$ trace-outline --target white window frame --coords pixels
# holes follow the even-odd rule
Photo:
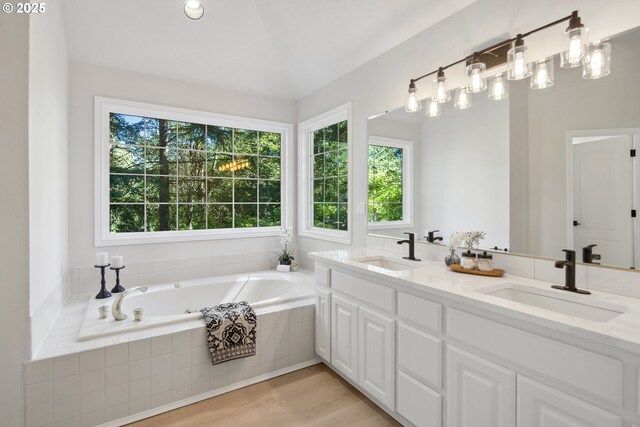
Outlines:
[[[368,139],[367,154],[369,145],[399,148],[403,150],[403,202],[403,221],[368,222],[368,229],[373,230],[413,227],[413,221],[413,142],[399,139],[370,135]],[[367,189],[369,182],[368,174],[369,164],[367,159]],[[367,191],[367,219],[368,217],[368,209],[369,203]]]
[[[95,182],[94,192],[95,232],[95,246],[106,246],[208,240],[238,238],[279,236],[280,227],[263,227],[145,232],[117,233],[110,232],[109,215],[110,190],[109,177],[110,167],[109,150],[110,146],[109,135],[109,113],[116,113],[227,127],[278,133],[282,135],[281,142],[281,226],[290,226],[293,219],[293,165],[292,146],[293,124],[255,119],[123,100],[101,97],[94,97],[94,126]]]
[[[352,106],[349,102],[303,122],[298,125],[299,153],[299,174],[300,178],[299,193],[299,235],[319,239],[346,244],[351,244],[353,226],[352,217],[352,189],[353,185],[352,162]],[[347,148],[348,170],[347,177],[348,181],[347,196],[347,230],[336,230],[314,227],[312,218],[313,212],[312,205],[313,201],[311,156],[313,140],[313,132],[326,127],[347,120]]]

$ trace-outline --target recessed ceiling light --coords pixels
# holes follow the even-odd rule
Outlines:
[[[204,8],[202,3],[198,0],[186,0],[183,7],[184,12],[187,17],[193,20],[198,20],[203,17],[204,13]]]

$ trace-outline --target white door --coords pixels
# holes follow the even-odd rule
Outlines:
[[[395,387],[394,383],[395,375],[395,321],[391,318],[382,315],[363,307],[359,307],[358,315],[359,331],[359,385],[389,409],[395,408]]]
[[[581,254],[582,248],[594,244],[593,253],[601,255],[601,260],[594,261],[602,264],[620,266],[628,268],[634,266],[633,251],[633,219],[630,214],[633,207],[633,180],[631,150],[633,141],[629,134],[609,137],[574,137],[572,141],[572,165],[573,245],[578,255],[578,260],[582,261]]]
[[[331,297],[331,293],[320,288],[316,288],[315,305],[315,313],[316,317],[315,322],[315,346],[316,354],[328,362],[330,362],[331,352],[330,354],[331,328],[331,307],[330,303]]]
[[[517,387],[517,427],[620,427],[622,423],[620,417],[554,389],[536,382],[518,374]]]
[[[358,309],[357,305],[342,297],[332,294],[331,299],[331,364],[348,378],[354,382],[358,382],[358,335]]]
[[[449,345],[447,351],[447,373],[448,399],[447,410],[449,427],[515,427],[516,391],[516,376],[513,372],[477,356]]]

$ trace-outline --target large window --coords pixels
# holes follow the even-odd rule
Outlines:
[[[191,114],[183,110],[146,108],[137,105],[102,102],[100,110],[107,128],[102,130],[104,141],[98,145],[107,149],[107,172],[101,181],[102,193],[107,192],[99,208],[104,215],[100,220],[109,231],[101,236],[105,240],[136,237],[155,239],[160,236],[169,240],[182,240],[185,236],[207,238],[241,232],[256,232],[260,235],[284,225],[283,204],[283,153],[287,132],[282,125],[244,119],[235,120],[227,116]]]
[[[348,230],[347,204],[348,198],[348,167],[347,120],[313,131],[313,151],[310,162],[313,171],[312,176],[313,200],[313,223],[314,227],[329,229]]]
[[[412,151],[410,142],[393,139],[371,136],[369,140],[368,153],[368,219],[370,228],[380,228],[411,225],[411,163]]]
[[[300,162],[299,167],[302,183],[300,187],[300,234],[306,236],[320,238],[347,243],[350,239],[349,229],[350,223],[350,170],[349,166],[350,156],[350,104],[346,104],[319,116],[299,124],[300,151],[299,156]]]

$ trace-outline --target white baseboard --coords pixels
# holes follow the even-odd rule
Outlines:
[[[201,401],[251,385],[302,369],[323,362],[318,358],[317,358],[265,374],[239,382],[214,390],[161,406],[102,424],[106,427],[117,427],[137,421]]]

